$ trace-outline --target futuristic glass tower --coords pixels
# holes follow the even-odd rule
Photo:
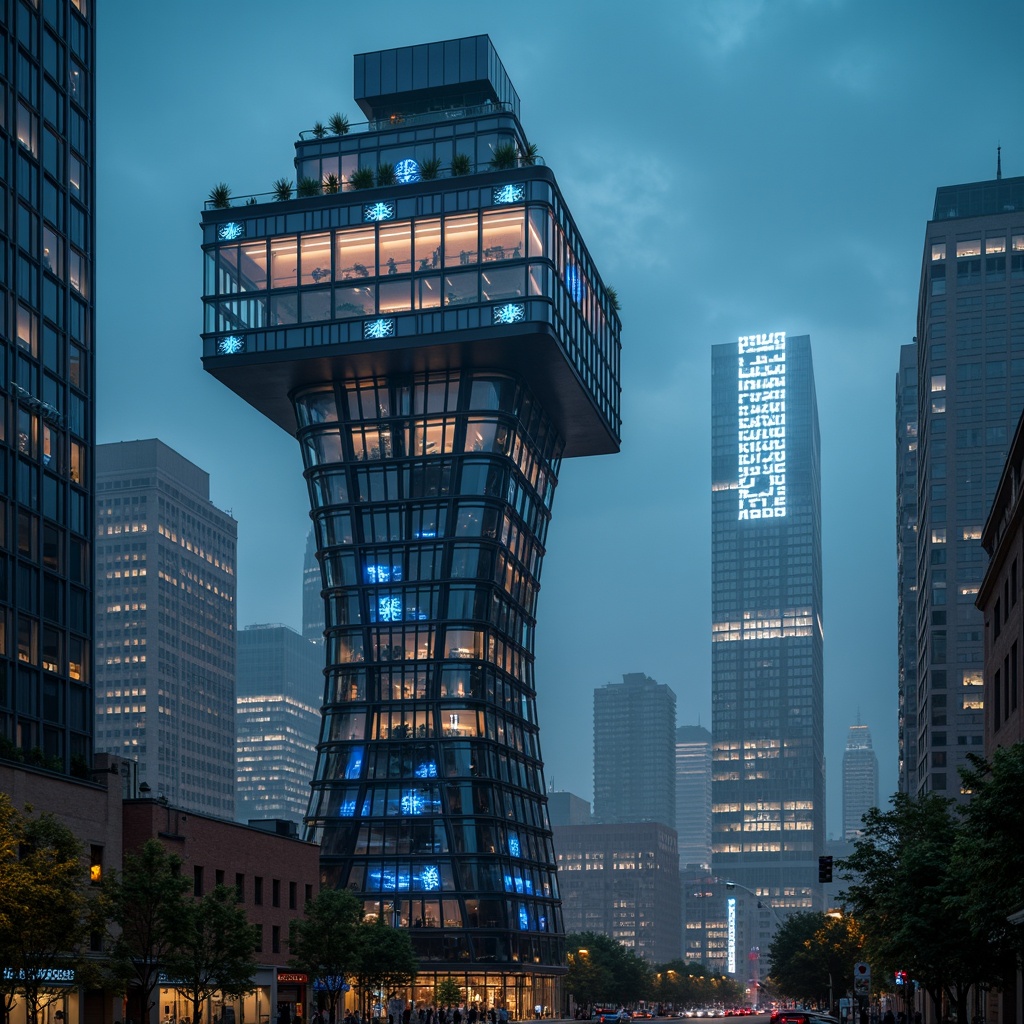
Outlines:
[[[355,96],[369,122],[359,130],[302,133],[294,162],[304,196],[204,211],[205,292],[204,365],[212,374],[299,439],[310,496],[326,613],[324,717],[308,821],[320,844],[327,883],[358,893],[367,915],[410,930],[422,965],[417,988],[429,999],[437,976],[454,976],[472,999],[522,1014],[536,1004],[556,1006],[562,931],[535,709],[533,644],[540,569],[560,461],[564,457],[615,452],[619,433],[619,319],[548,167],[536,163],[519,122],[519,99],[488,37],[480,36],[355,56]]]
[[[823,675],[820,447],[810,339],[777,332],[741,337],[737,343],[713,347],[712,626],[712,864],[716,874],[756,894],[758,911],[748,946],[764,948],[775,921],[768,904],[782,911],[811,909],[818,904],[817,863],[824,841]]]

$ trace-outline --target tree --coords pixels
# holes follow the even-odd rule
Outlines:
[[[854,964],[862,958],[863,937],[855,919],[848,915],[837,917],[816,912],[804,912],[788,916],[774,936],[769,951],[771,981],[782,995],[801,1001],[823,1003],[830,992],[833,998],[845,990],[853,974]]]
[[[236,890],[218,884],[212,891],[196,901],[187,902],[183,922],[172,951],[166,960],[166,971],[178,980],[181,990],[192,1007],[192,1021],[202,1021],[202,1004],[217,992],[230,996],[241,996],[252,989],[252,980],[258,967],[253,955],[256,943],[256,928],[248,923],[245,909],[238,904]]]
[[[958,1019],[968,1020],[967,1001],[972,985],[991,979],[994,967],[986,939],[975,930],[968,915],[950,912],[969,885],[969,875],[964,875],[952,855],[958,825],[949,800],[933,793],[918,799],[897,792],[890,800],[892,810],[871,809],[864,817],[864,832],[850,857],[839,862],[839,868],[852,883],[841,895],[863,928],[868,959],[885,974],[904,969],[931,995],[937,1017],[942,1016],[941,1005],[943,994],[956,1007]]]
[[[593,964],[576,975],[576,983],[586,985],[585,994],[591,1002],[615,1003],[622,1005],[633,1003],[645,998],[649,990],[652,976],[650,967],[632,951],[609,937],[592,932],[571,933],[566,936],[566,949],[578,954],[581,960],[583,949]],[[583,998],[566,985],[568,989],[581,1002]]]
[[[79,842],[69,829],[48,813],[32,818],[30,809],[19,813],[5,793],[0,793],[0,963],[5,969],[0,977],[3,1006],[9,1010],[17,994],[24,996],[28,1024],[36,1024],[41,1010],[59,997],[59,991],[51,987],[52,969],[80,970],[93,916],[91,903],[86,894],[86,871]]]
[[[369,1020],[371,992],[381,991],[384,1003],[400,989],[413,983],[419,966],[408,931],[383,924],[383,919],[379,918],[374,922],[364,922],[359,926],[357,938],[358,949],[356,975],[365,999],[364,1020]]]
[[[330,1022],[335,1021],[337,1008],[347,977],[355,972],[358,948],[357,933],[363,910],[358,899],[347,890],[322,889],[315,898],[306,903],[304,918],[294,919],[290,925],[289,946],[291,955],[290,966],[318,980],[326,997]]]
[[[743,985],[725,975],[717,975],[702,964],[679,959],[655,966],[651,994],[659,1003],[670,1003],[677,1008],[714,1003],[736,1003],[742,1000]]]
[[[103,900],[109,919],[117,926],[111,952],[111,971],[129,990],[130,1016],[141,1022],[148,1021],[160,972],[183,929],[188,905],[188,882],[179,872],[181,861],[179,857],[168,853],[159,841],[151,839],[136,853],[125,853],[122,874],[108,874],[103,884]]]
[[[436,986],[434,995],[435,1001],[435,1006],[439,1008],[459,1005],[462,997],[462,990],[458,984],[451,978],[444,978]]]

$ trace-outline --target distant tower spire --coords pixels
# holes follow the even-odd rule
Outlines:
[[[996,178],[997,180],[1001,179],[1002,175],[1001,164],[1001,145],[997,145],[997,167]]]

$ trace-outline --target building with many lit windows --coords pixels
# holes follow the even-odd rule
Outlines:
[[[854,840],[863,833],[863,816],[870,810],[879,806],[878,771],[878,760],[872,746],[870,731],[866,725],[858,723],[850,726],[842,763],[843,805],[843,839]]]
[[[320,707],[323,695],[323,647],[284,625],[249,625],[238,633],[236,700],[236,818],[243,823],[253,819],[287,819],[301,825],[308,806],[321,720]]]
[[[95,40],[92,4],[84,0],[54,0],[46,5],[19,0],[0,0],[0,373],[0,755],[84,777],[92,764],[92,568],[93,564],[92,447],[94,441],[93,260],[95,125],[93,113]]]
[[[712,740],[710,731],[699,725],[679,726],[676,732],[675,755],[676,805],[676,824],[681,868],[701,866],[706,872],[711,866],[711,818]]]
[[[981,538],[1024,400],[1024,177],[997,179],[937,188],[932,218],[926,225],[917,321],[918,468],[916,562],[913,584],[917,587],[916,631],[900,634],[901,643],[915,645],[917,650],[900,656],[904,662],[917,659],[917,696],[914,744],[906,743],[917,763],[905,773],[914,785],[911,796],[933,792],[958,800],[963,799],[958,769],[970,754],[983,754],[985,729],[984,656],[984,619],[975,605],[987,564]],[[997,618],[1006,613],[1002,594],[992,609]]]
[[[422,966],[413,997],[430,1001],[438,978],[455,977],[467,997],[525,1016],[535,1006],[560,1007],[558,978],[564,970],[562,927],[535,709],[533,643],[541,562],[561,458],[613,452],[619,447],[619,321],[614,294],[604,287],[549,168],[538,162],[519,121],[519,98],[487,36],[474,37],[356,55],[354,95],[368,122],[303,132],[296,145],[297,198],[285,190],[225,209],[208,202],[202,221],[205,274],[204,367],[299,441],[310,495],[326,612],[324,723],[308,823],[321,844],[324,882],[358,894],[366,915],[409,930]]]
[[[823,853],[825,812],[820,465],[820,446],[810,339],[777,332],[747,336],[712,349],[712,803],[712,867],[717,878],[736,883],[779,912],[816,908],[822,899],[817,884],[817,858]],[[766,949],[775,916],[765,911],[740,922],[741,947]]]
[[[155,798],[165,797],[178,808],[231,819],[235,814],[236,521],[210,502],[208,474],[160,441],[152,439],[96,446],[96,748],[138,763],[132,778],[132,795],[148,792]]]

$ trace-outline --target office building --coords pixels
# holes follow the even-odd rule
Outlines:
[[[820,464],[820,445],[810,338],[777,332],[739,337],[739,342],[714,346],[712,357],[712,804],[712,865],[715,876],[735,883],[781,913],[820,908],[822,896],[817,884],[818,857],[823,854],[825,811]],[[767,949],[775,917],[768,911],[747,922],[749,946]]]
[[[729,965],[730,948],[735,956],[735,914],[730,915],[728,901],[732,894],[720,881],[705,870],[685,868],[681,871],[683,944],[682,956],[685,961],[702,964],[713,973],[725,974]],[[734,926],[730,933],[730,923]]]
[[[680,881],[675,830],[655,821],[625,824],[599,824],[553,827],[566,934],[591,931],[613,938],[651,964],[662,964],[680,957]]]
[[[284,625],[249,625],[238,634],[236,698],[236,819],[241,822],[257,819],[285,819],[301,825],[308,807],[321,719],[320,707],[323,695],[323,648]]]
[[[551,827],[566,825],[582,825],[591,823],[591,813],[589,801],[569,792],[548,792],[548,808]]]
[[[917,793],[917,722],[918,718],[917,627],[917,548],[918,526],[917,512],[918,426],[917,344],[901,345],[899,369],[896,382],[896,414],[898,626],[898,784],[900,793]]]
[[[314,530],[311,528],[307,536],[303,570],[302,609],[302,637],[322,646],[324,640],[325,614],[324,602],[321,590],[322,585],[320,564],[317,559],[317,548]],[[319,658],[322,662],[322,651]]]
[[[211,503],[208,474],[157,439],[99,445],[96,450],[96,748],[138,763],[132,795],[148,792],[180,808],[231,819],[235,813],[236,521]]]
[[[932,218],[926,226],[917,322],[918,420],[919,425],[916,654],[918,677],[915,795],[933,792],[958,800],[963,798],[958,770],[970,754],[984,753],[985,715],[983,617],[975,605],[986,566],[981,534],[1002,474],[1011,438],[1024,402],[1024,177],[996,180],[937,188]]]
[[[3,370],[0,385],[0,755],[85,778],[92,763],[93,558],[94,328],[93,256],[95,195],[94,16],[86,0],[58,0],[42,5],[0,0],[0,110],[0,240],[0,350]]]
[[[712,739],[710,731],[700,725],[680,726],[676,731],[675,755],[676,799],[676,823],[681,868],[698,866],[708,871],[711,863],[712,755]]]
[[[297,198],[257,196],[226,209],[216,195],[202,215],[205,278],[204,367],[299,441],[311,503],[326,609],[324,724],[308,821],[321,845],[324,883],[356,892],[369,918],[408,928],[422,966],[412,997],[430,999],[439,978],[455,979],[466,996],[524,1017],[534,1006],[559,1007],[564,946],[534,696],[535,601],[560,459],[617,451],[619,444],[619,321],[614,294],[604,287],[548,166],[539,163],[519,121],[519,98],[488,36],[474,37],[356,55],[355,97],[368,123],[302,132],[295,148]]]
[[[862,818],[868,811],[879,806],[878,775],[878,759],[872,747],[870,731],[866,725],[858,723],[850,726],[842,762],[843,804],[843,838],[849,840],[857,838],[863,831]]]
[[[598,823],[657,822],[674,829],[676,813],[675,746],[676,696],[672,689],[640,673],[626,673],[622,683],[609,683],[594,690],[594,821]]]

